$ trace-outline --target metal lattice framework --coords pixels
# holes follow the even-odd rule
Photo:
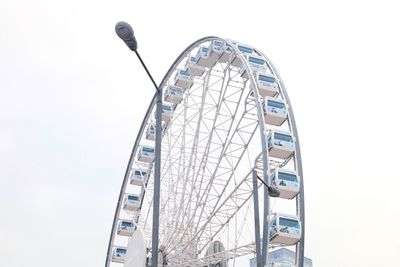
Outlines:
[[[209,46],[211,42],[217,40],[223,43],[223,47],[230,48],[231,54],[228,61],[221,60],[220,54],[216,64],[209,63],[202,75],[193,77],[193,86],[185,91],[182,102],[174,107],[173,118],[164,124],[161,154],[161,189],[159,242],[169,266],[205,266],[225,261],[234,266],[236,258],[255,253],[254,235],[252,170],[256,169],[261,177],[268,182],[270,170],[279,167],[290,168],[297,172],[300,178],[300,192],[293,202],[283,201],[283,205],[299,217],[302,224],[302,237],[296,245],[297,259],[297,266],[302,267],[304,251],[304,195],[299,141],[293,113],[288,96],[281,78],[269,59],[257,49],[253,48],[254,53],[266,60],[268,66],[266,70],[277,78],[279,87],[278,98],[284,101],[288,107],[288,121],[281,128],[292,133],[295,138],[295,153],[289,158],[282,161],[268,156],[266,135],[272,128],[264,122],[263,104],[265,99],[260,96],[255,76],[241,77],[240,67],[246,69],[247,73],[253,73],[244,55],[238,48],[236,42],[215,37],[206,37],[195,42],[185,49],[172,65],[160,84],[161,89],[173,84],[176,72],[203,47]],[[144,119],[130,157],[118,200],[106,258],[106,267],[112,266],[112,251],[114,247],[121,246],[126,247],[129,241],[129,237],[117,235],[117,222],[122,219],[131,221],[145,233],[147,249],[151,248],[153,182],[152,163],[144,163],[137,160],[138,146],[145,144],[151,144],[155,141],[145,139],[145,131],[148,125],[154,123],[155,96],[151,102]],[[133,167],[145,170],[151,175],[144,185],[139,187],[129,183],[129,178]],[[125,195],[132,192],[139,194],[141,205],[138,211],[128,212],[123,209],[123,200]],[[273,200],[267,195],[258,194],[263,198],[261,209],[265,222],[279,205],[280,200]],[[225,245],[225,250],[211,255],[205,252],[214,240],[219,240]],[[259,191],[263,190],[259,183]],[[241,64],[234,64],[235,60]]]

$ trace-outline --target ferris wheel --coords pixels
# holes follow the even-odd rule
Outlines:
[[[169,69],[159,86],[163,88],[161,158],[160,178],[159,251],[152,253],[151,248],[154,178],[155,141],[156,129],[155,120],[156,96],[152,99],[142,123],[130,157],[118,200],[108,247],[105,266],[146,266],[151,257],[158,257],[159,266],[238,266],[239,258],[255,256],[257,248],[261,248],[263,266],[268,258],[268,252],[280,247],[292,247],[296,252],[296,267],[303,267],[305,222],[303,179],[299,141],[292,107],[281,77],[269,59],[259,50],[247,44],[215,37],[206,37],[194,42],[181,53]],[[254,183],[256,175],[264,182]],[[279,196],[271,194],[271,190],[278,191]]]

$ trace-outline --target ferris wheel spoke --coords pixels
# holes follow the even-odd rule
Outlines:
[[[245,149],[248,143],[251,139],[255,132],[258,124],[258,120],[254,118],[247,118],[243,114],[231,137],[224,148],[224,154],[219,160],[216,170],[213,174],[214,180],[218,181],[220,176],[222,178],[228,176],[228,178],[221,181],[222,182],[229,183],[233,175],[234,171],[243,155]],[[206,195],[206,203],[207,201],[208,195],[213,187],[212,186],[212,179],[208,185],[207,189],[204,191],[203,195]],[[238,146],[233,150],[237,153],[233,153],[227,150],[232,146]],[[236,159],[235,164],[232,164],[232,161],[229,161],[228,157]],[[223,191],[214,198],[218,200],[219,196],[223,195],[225,188]],[[246,123],[247,127],[240,127],[242,122]],[[248,122],[252,120],[252,124]],[[248,139],[243,138],[244,135]],[[217,192],[220,190],[214,190]],[[229,176],[226,174],[230,174]],[[221,167],[226,166],[228,167]]]
[[[225,111],[222,109],[223,105],[223,101],[227,101],[234,96],[238,95],[240,101],[241,95],[242,97],[243,87],[240,91],[240,95],[238,90],[234,93],[230,93],[229,97],[227,97],[226,93],[229,86],[229,80],[225,83],[223,83],[225,87],[223,90],[223,97],[220,101],[218,107],[220,107],[215,115],[214,122],[212,128],[213,130],[209,137],[209,141],[206,146],[208,151],[203,155],[202,164],[203,168],[199,167],[195,180],[197,183],[199,175],[201,177],[199,186],[194,188],[199,188],[200,190],[204,182],[204,171],[206,166],[212,165],[211,160],[213,159],[217,160],[220,159],[222,150],[227,138],[228,138],[231,125],[232,117],[235,113],[237,109],[233,111],[229,110],[229,114],[225,109]],[[187,208],[193,205],[190,200],[188,202]],[[217,140],[212,139],[215,132]],[[198,198],[195,204],[193,204],[198,206],[199,200]],[[236,106],[239,101],[236,99],[236,101],[231,101],[236,103]],[[220,119],[224,117],[229,119]],[[211,149],[211,145],[215,146]],[[210,175],[213,171],[209,171]]]
[[[208,218],[204,223],[200,231],[208,230],[212,233],[209,237],[201,239],[201,231],[199,234],[199,239],[200,253],[210,243],[227,224],[252,197],[253,184],[252,186],[252,171],[250,171],[237,185],[234,189],[212,214]],[[261,184],[258,186],[261,187]]]
[[[221,84],[222,80],[222,84],[220,87],[224,87],[224,80],[226,76],[221,77],[211,84],[207,86],[207,93],[212,96],[213,104],[214,109],[210,109],[209,111],[204,113],[202,118],[203,122],[201,125],[205,128],[206,132],[205,137],[198,142],[203,144],[203,141],[208,140],[207,144],[203,146],[198,144],[197,147],[200,147],[204,149],[204,151],[201,162],[204,162],[204,157],[208,154],[207,151],[208,150],[212,134],[212,130],[213,126],[208,126],[204,121],[208,120],[215,123],[218,112],[213,112],[215,108],[220,107],[219,103],[224,94],[221,94],[221,91],[226,91],[223,88],[222,90],[219,88],[218,90],[214,89],[213,90],[214,86]],[[191,204],[193,192],[196,192],[196,188],[191,183],[190,192],[191,192],[189,198],[185,202],[190,204],[186,206],[185,213]],[[199,166],[197,173],[198,174],[201,169]],[[218,102],[216,102],[215,97],[218,97]],[[184,222],[184,218],[182,218],[182,223]],[[211,115],[207,118],[208,113]],[[209,92],[213,92],[214,96]],[[195,176],[198,177],[198,175]]]
[[[195,134],[193,142],[191,146],[190,153],[189,164],[185,171],[181,197],[179,201],[178,200],[176,221],[175,225],[174,230],[171,231],[171,235],[177,234],[177,230],[179,226],[179,221],[181,220],[182,214],[184,204],[185,200],[185,195],[190,178],[190,174],[191,170],[195,168],[197,161],[197,155],[199,147],[199,140],[201,141],[201,134],[200,130],[203,114],[203,113],[207,114],[208,111],[203,107],[206,105],[206,98],[207,86],[211,77],[207,74],[206,79],[207,80],[203,83],[203,87],[201,101],[201,105],[199,108],[200,111],[196,119],[197,119]]]
[[[225,184],[230,180],[233,175],[234,171],[243,155],[247,145],[253,136],[258,126],[258,119],[245,113],[244,112],[228,142],[225,143],[224,151],[229,150],[226,148],[230,147],[234,140],[240,145],[231,152],[226,152],[223,156],[219,158],[215,169],[211,176],[215,183]],[[198,213],[195,213],[197,223],[195,230],[196,234],[192,237],[191,242],[203,234],[204,231],[199,231],[201,219],[206,218],[213,213],[205,214],[206,208],[205,203],[208,203],[210,207],[217,207],[218,202],[221,198],[221,196],[224,192],[225,188],[221,191],[213,187],[211,182],[209,183],[206,189],[203,193],[203,196],[206,195],[206,201],[203,202],[201,207],[198,202],[196,206],[200,208]],[[227,157],[235,158],[236,165],[229,161]],[[246,100],[246,103],[251,105],[253,102]],[[195,217],[194,216],[190,222],[192,225]],[[250,107],[247,109],[254,109],[254,107]],[[216,192],[213,197],[212,192]],[[228,166],[226,168],[222,166]],[[210,198],[208,202],[207,198]]]

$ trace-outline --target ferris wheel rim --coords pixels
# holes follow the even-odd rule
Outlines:
[[[289,114],[288,118],[290,127],[292,132],[296,139],[295,146],[296,154],[296,170],[299,176],[301,177],[300,182],[300,191],[297,198],[297,213],[302,223],[302,229],[301,238],[299,242],[296,246],[296,262],[303,264],[304,260],[305,233],[305,211],[304,188],[304,184],[302,162],[301,151],[300,146],[300,142],[296,122],[292,105],[287,91],[284,83],[277,69],[270,59],[260,50],[256,50],[267,60],[267,63],[273,72],[275,76],[279,79],[280,88],[284,97],[290,108],[288,109]]]

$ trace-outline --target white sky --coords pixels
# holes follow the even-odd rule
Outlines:
[[[135,57],[115,34],[113,25],[120,20],[126,20],[134,27],[141,54],[158,82],[175,58],[191,42],[208,34],[237,40],[253,45],[266,53],[275,64],[283,78],[291,98],[299,130],[302,150],[306,197],[306,255],[312,258],[316,267],[400,267],[400,212],[398,195],[400,176],[398,166],[400,144],[399,109],[400,16],[396,1],[226,1],[147,1],[123,0],[119,1],[87,0],[52,1],[2,0],[0,4],[0,267],[102,266],[121,182],[137,131],[154,90]]]

